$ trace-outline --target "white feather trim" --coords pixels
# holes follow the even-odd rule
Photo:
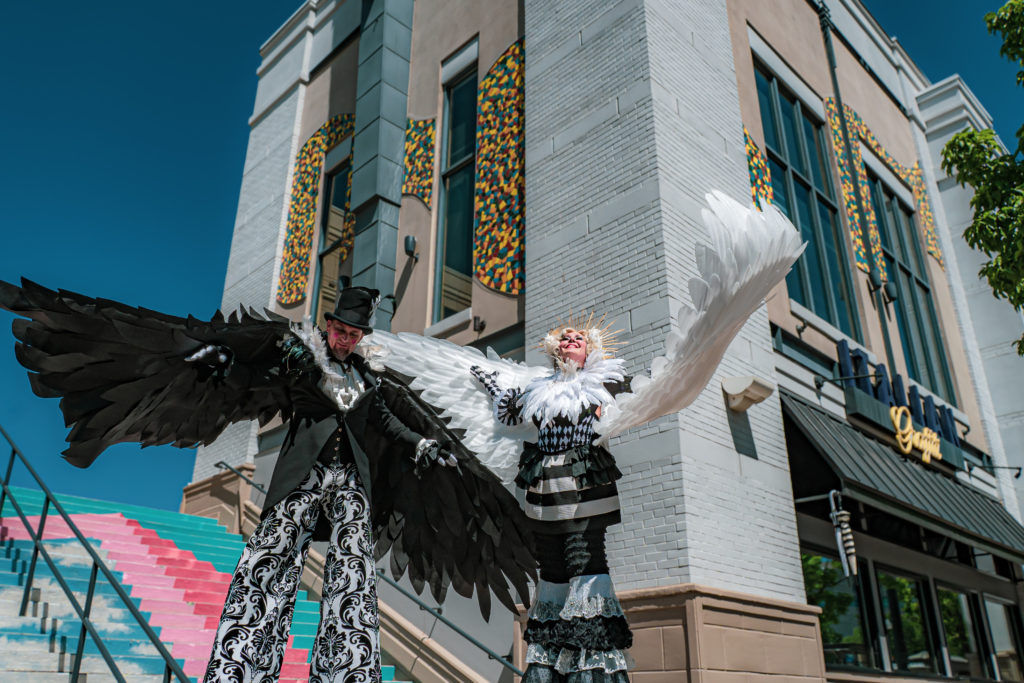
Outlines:
[[[560,415],[574,421],[578,419],[583,409],[590,405],[604,406],[615,400],[605,387],[605,383],[624,379],[622,370],[624,361],[616,358],[604,359],[601,350],[589,355],[583,369],[577,370],[574,362],[568,363],[548,375],[534,379],[527,385],[520,400],[523,418],[527,421],[536,421],[543,427]]]
[[[292,324],[291,331],[311,352],[323,375],[320,387],[325,394],[332,399],[341,411],[347,411],[366,390],[365,382],[359,378],[354,371],[348,374],[339,373],[331,362],[331,357],[321,332],[313,323],[307,315],[300,324]],[[376,363],[383,369],[383,365],[378,360],[384,356],[382,347],[364,345],[365,336],[352,352],[364,351],[372,354]],[[370,363],[371,369],[377,369]],[[365,357],[364,353],[359,353]]]

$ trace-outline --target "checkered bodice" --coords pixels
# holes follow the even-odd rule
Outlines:
[[[591,405],[581,411],[578,421],[574,422],[565,416],[559,415],[550,423],[542,427],[538,423],[539,433],[537,443],[538,448],[544,453],[559,453],[575,446],[585,446],[591,444],[595,438],[593,426],[597,418],[597,406]]]

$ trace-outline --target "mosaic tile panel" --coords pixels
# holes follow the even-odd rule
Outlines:
[[[912,167],[903,166],[884,148],[873,133],[854,110],[846,106],[846,117],[850,133],[866,144],[885,164],[893,173],[911,188],[915,199],[917,225],[923,233],[927,252],[944,268],[943,256],[938,244],[933,215],[919,162]],[[849,219],[858,267],[867,271],[867,262],[859,240],[860,230],[853,193],[854,189],[844,149],[837,108],[833,99],[829,98],[825,102],[832,134],[833,147],[839,162],[843,198]],[[883,278],[886,279],[885,265],[879,245],[877,220],[871,207],[866,172],[858,145],[853,145],[853,164],[867,215],[870,239],[876,260]]]
[[[754,204],[760,207],[762,202],[773,203],[773,189],[771,183],[770,171],[765,154],[757,145],[744,125],[743,131],[744,135],[751,189],[752,200]]]
[[[408,119],[405,142],[405,170],[402,189],[402,193],[412,195],[421,199],[427,207],[431,207],[434,173],[435,119],[419,120]]]
[[[839,172],[840,188],[843,206],[846,211],[855,260],[858,267],[866,272],[869,270],[867,257],[861,237],[861,224],[857,208],[857,201],[855,192],[860,191],[853,181],[854,176],[851,170],[851,165],[846,153],[837,106],[832,98],[826,98],[825,103],[826,113],[828,118],[832,144]],[[857,145],[851,145],[853,152],[856,157],[855,161],[862,165],[862,161],[859,156]],[[870,203],[866,203],[866,207],[870,212]]]
[[[523,44],[521,39],[510,46],[494,64],[480,83],[478,94],[475,198],[474,213],[474,268],[476,278],[487,287],[508,294],[521,294],[524,284],[523,245],[524,203],[524,69]]]
[[[309,276],[310,258],[317,211],[319,188],[326,152],[353,133],[354,114],[339,114],[329,120],[305,142],[296,157],[286,228],[286,233],[278,286],[277,300],[284,305],[296,304],[304,299]],[[344,259],[352,244],[352,233],[350,221],[346,220],[346,238],[342,246],[341,258]]]

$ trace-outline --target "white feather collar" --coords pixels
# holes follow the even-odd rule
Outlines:
[[[321,388],[338,406],[342,411],[346,411],[365,390],[365,383],[353,376],[359,373],[343,374],[337,371],[338,366],[331,362],[332,358],[321,331],[315,327],[309,317],[305,317],[301,324],[291,324],[291,331],[312,354],[323,375]],[[384,368],[383,359],[386,355],[384,347],[371,344],[367,334],[351,352],[362,356],[372,370],[381,372]]]
[[[522,415],[525,420],[538,422],[541,427],[549,424],[559,415],[577,421],[582,410],[591,405],[603,405],[614,401],[613,397],[604,386],[607,382],[624,380],[623,360],[614,358],[605,359],[599,350],[588,357],[583,369],[577,370],[574,363],[562,365],[550,375],[536,378],[527,385],[520,400],[522,407]]]

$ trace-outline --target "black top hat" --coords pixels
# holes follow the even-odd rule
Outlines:
[[[372,332],[372,323],[373,317],[380,300],[380,292],[376,289],[355,286],[342,289],[338,297],[335,308],[334,313],[325,313],[325,319],[334,320],[359,329],[366,333]]]

